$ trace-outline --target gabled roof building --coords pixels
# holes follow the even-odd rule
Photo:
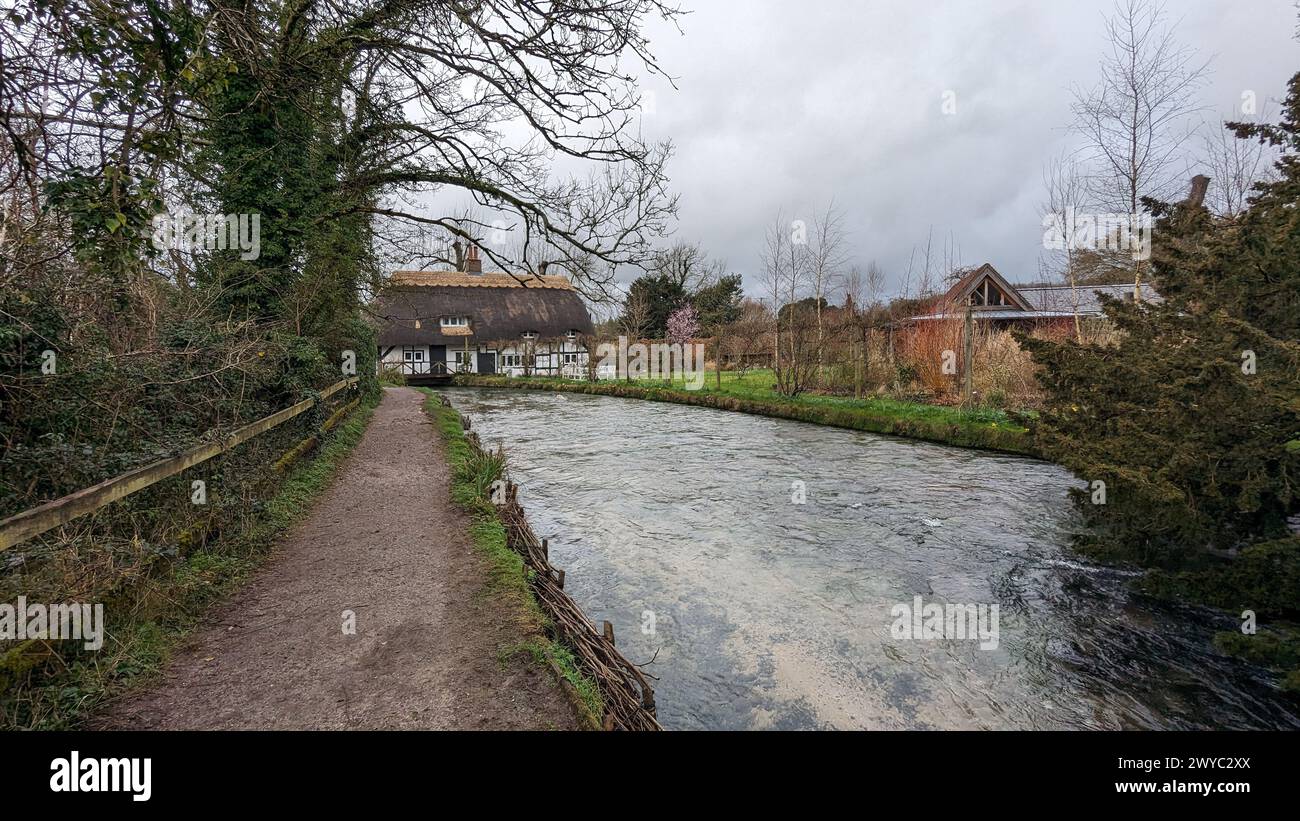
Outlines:
[[[968,306],[974,318],[1005,324],[1045,322],[1071,318],[1077,314],[1083,317],[1102,317],[1101,298],[1102,294],[1119,299],[1133,300],[1134,284],[1080,285],[1038,283],[1015,285],[1009,282],[988,262],[967,272],[941,297],[934,301],[929,312],[911,317],[910,321],[962,318]],[[1142,302],[1157,302],[1162,301],[1155,289],[1148,285],[1142,289]]]

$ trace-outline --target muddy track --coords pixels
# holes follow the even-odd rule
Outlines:
[[[444,446],[422,409],[423,395],[409,388],[388,389],[359,445],[310,514],[286,535],[255,578],[210,613],[208,621],[170,661],[160,682],[111,706],[96,726],[126,729],[568,729],[576,726],[572,708],[549,673],[521,653],[503,661],[502,649],[526,639],[511,607],[484,594],[485,567],[467,536],[468,519],[450,503]],[[344,634],[343,612],[356,613],[356,635]]]

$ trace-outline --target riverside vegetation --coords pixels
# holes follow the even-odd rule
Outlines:
[[[446,444],[451,473],[451,498],[472,520],[470,535],[476,547],[487,560],[489,569],[487,592],[509,602],[517,614],[521,630],[532,637],[516,647],[503,648],[502,653],[527,652],[541,665],[553,663],[577,695],[588,715],[588,724],[595,728],[604,710],[599,690],[594,682],[582,672],[574,655],[563,643],[548,636],[549,621],[530,589],[529,576],[522,556],[507,545],[506,529],[490,500],[494,484],[505,477],[505,454],[477,450],[469,446],[457,410],[443,404],[434,392],[423,389],[426,394],[425,409]]]

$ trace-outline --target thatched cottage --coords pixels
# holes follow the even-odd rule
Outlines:
[[[463,271],[405,271],[396,273],[377,301],[380,367],[398,369],[414,381],[456,373],[581,376],[587,365],[586,338],[593,333],[593,324],[583,302],[566,277],[555,275],[524,275],[517,278],[504,273],[483,273],[477,249],[470,248]]]

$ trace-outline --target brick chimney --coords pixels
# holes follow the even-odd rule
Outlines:
[[[482,275],[482,262],[480,258],[478,248],[470,244],[465,261],[465,272],[469,274]]]
[[[1210,180],[1207,176],[1198,174],[1192,178],[1190,191],[1187,200],[1188,205],[1193,209],[1202,207],[1205,198]]]

